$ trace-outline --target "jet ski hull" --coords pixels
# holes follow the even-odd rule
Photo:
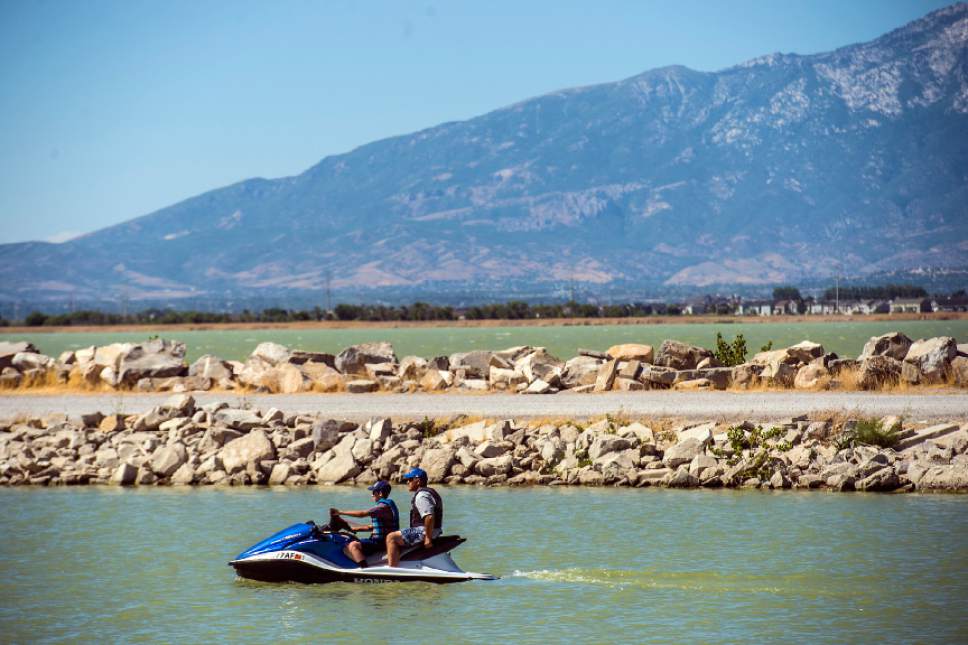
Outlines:
[[[332,582],[380,583],[385,582],[429,582],[441,584],[471,580],[495,580],[491,575],[464,571],[450,558],[450,551],[466,541],[458,536],[440,536],[429,549],[418,545],[405,550],[398,567],[387,567],[384,553],[369,556],[367,567],[359,567],[345,555],[344,548],[351,538],[338,532],[319,530],[313,523],[304,523],[291,526],[256,544],[240,554],[229,563],[241,578],[267,582],[327,583]]]
[[[338,582],[371,583],[406,582],[426,582],[443,584],[473,580],[493,580],[493,575],[461,571],[447,554],[436,555],[428,560],[403,562],[401,567],[374,566],[348,569],[334,566],[330,563],[305,553],[293,551],[283,551],[233,561],[229,563],[240,577],[263,582],[293,582],[311,584]]]

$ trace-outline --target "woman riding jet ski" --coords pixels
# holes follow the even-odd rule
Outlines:
[[[389,567],[383,552],[369,553],[364,563],[358,563],[347,557],[344,548],[356,539],[353,528],[341,518],[336,509],[331,509],[329,523],[321,527],[310,521],[291,526],[249,548],[229,563],[241,577],[268,582],[290,581],[312,583],[343,581],[362,582],[419,581],[445,583],[472,580],[494,580],[494,576],[488,574],[465,572],[451,559],[449,552],[466,540],[456,535],[441,535],[434,538],[430,547],[426,547],[422,541],[402,548],[398,565]]]

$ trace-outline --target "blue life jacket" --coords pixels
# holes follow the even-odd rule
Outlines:
[[[376,504],[382,504],[388,506],[393,518],[388,521],[384,521],[378,516],[372,517],[372,525],[373,529],[370,539],[379,540],[384,538],[390,533],[399,530],[399,514],[397,506],[391,499],[385,498],[378,499]]]

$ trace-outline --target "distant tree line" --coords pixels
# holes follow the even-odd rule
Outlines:
[[[524,301],[514,300],[503,303],[478,305],[463,309],[420,302],[399,306],[338,304],[331,313],[319,307],[306,310],[271,308],[255,311],[246,310],[232,313],[152,308],[126,314],[89,310],[81,310],[58,314],[47,314],[34,310],[23,319],[25,326],[104,326],[128,324],[155,325],[221,323],[277,323],[332,320],[347,321],[451,321],[463,318],[471,320],[506,320],[576,318],[624,318],[657,315],[681,315],[682,305],[658,303],[634,303],[599,305],[571,301],[560,304],[530,304]],[[924,288],[910,285],[885,285],[869,287],[853,286],[840,288],[838,296],[842,300],[928,297]],[[725,299],[707,302],[706,313],[728,315],[734,312],[735,302]],[[773,289],[773,300],[803,300],[797,288],[785,286]],[[832,300],[836,297],[833,288],[824,292],[824,299]],[[0,318],[0,327],[7,326],[10,322]]]

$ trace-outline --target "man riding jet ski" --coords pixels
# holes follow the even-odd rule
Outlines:
[[[408,539],[399,539],[400,532],[391,533],[390,538],[398,538],[394,544],[395,567],[388,566],[384,552],[373,552],[367,555],[364,567],[348,557],[344,549],[356,540],[353,528],[341,518],[337,509],[331,509],[329,523],[320,527],[311,521],[293,525],[247,549],[229,563],[241,577],[268,582],[290,581],[312,583],[343,581],[360,582],[421,581],[443,583],[471,580],[494,580],[495,576],[483,573],[464,572],[450,557],[450,551],[467,540],[456,535],[440,535],[432,524],[423,522],[415,500],[410,515],[422,525],[431,528],[430,534]],[[349,549],[354,558],[359,556],[358,547]]]

